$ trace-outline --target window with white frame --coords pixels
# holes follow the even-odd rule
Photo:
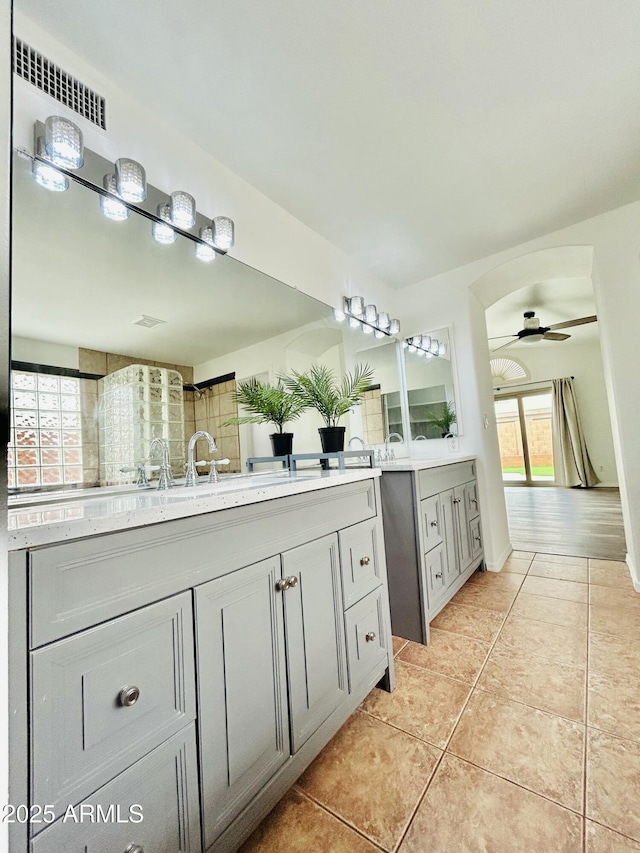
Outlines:
[[[27,488],[79,484],[83,482],[80,382],[79,378],[17,370],[13,370],[11,376],[11,429],[8,460],[9,488]]]

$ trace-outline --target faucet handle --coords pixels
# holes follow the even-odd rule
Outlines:
[[[208,479],[208,483],[214,483],[218,481],[217,465],[225,465],[230,463],[230,459],[226,458],[218,460],[215,459],[198,461],[194,464],[197,466],[201,466],[210,465],[210,473]]]

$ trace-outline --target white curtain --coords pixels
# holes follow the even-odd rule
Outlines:
[[[555,479],[557,484],[570,487],[577,486],[592,487],[599,482],[590,460],[585,442],[579,415],[572,378],[553,379],[553,436]]]

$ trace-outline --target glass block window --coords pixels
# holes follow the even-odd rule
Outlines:
[[[8,453],[8,469],[9,487],[25,488],[69,485],[83,483],[80,382],[78,378],[39,373],[35,373],[13,370],[12,377],[11,431]]]

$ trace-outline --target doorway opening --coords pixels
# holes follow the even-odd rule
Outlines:
[[[552,432],[552,396],[550,391],[524,391],[512,393],[498,398],[494,402],[499,442],[503,483],[510,485],[552,485],[555,480]]]

